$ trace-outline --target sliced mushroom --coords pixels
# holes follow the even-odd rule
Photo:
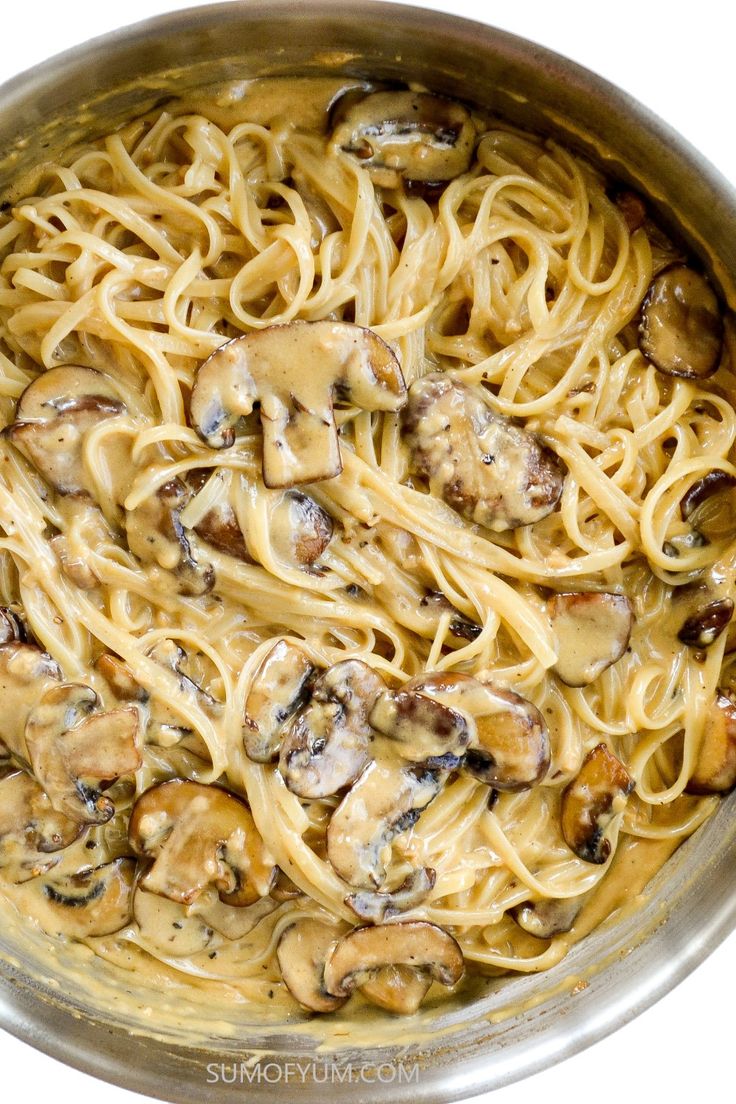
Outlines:
[[[699,649],[707,648],[714,643],[731,622],[734,612],[734,601],[729,598],[723,598],[708,603],[686,618],[678,632],[678,639],[687,646]]]
[[[559,593],[548,600],[547,608],[557,640],[558,658],[554,669],[560,679],[568,686],[577,687],[588,685],[623,656],[628,646],[633,625],[633,611],[629,599],[623,595],[600,592]]]
[[[244,745],[248,757],[257,762],[267,762],[277,757],[279,752],[282,726],[308,699],[315,668],[304,651],[300,647],[285,640],[279,640],[263,659],[252,680],[250,690],[246,699],[243,732]]]
[[[266,897],[247,907],[239,907],[223,903],[215,892],[206,891],[191,904],[177,902],[145,889],[139,884],[135,892],[133,903],[134,918],[144,940],[166,954],[179,957],[188,957],[198,954],[217,942],[220,934],[231,940],[243,939],[265,915],[274,910],[275,904]]]
[[[278,557],[288,563],[303,567],[310,567],[318,560],[332,539],[334,526],[330,515],[310,497],[296,490],[289,490],[274,503],[269,516],[269,533],[272,545]],[[225,554],[249,563],[255,562],[248,550],[244,534],[238,522],[234,508],[229,501],[223,500],[210,507],[193,529],[199,538]],[[188,475],[188,483],[197,493],[202,489],[210,474],[206,469],[193,469]]]
[[[726,491],[731,491],[736,485],[736,477],[720,469],[716,468],[711,470],[691,485],[680,502],[681,515],[683,520],[688,520],[704,503]],[[732,525],[734,516],[733,496],[729,496],[729,502]]]
[[[600,743],[588,753],[578,774],[563,791],[561,805],[561,821],[562,833],[566,843],[579,858],[590,863],[603,864],[611,854],[611,844],[604,834],[612,818],[624,809],[628,795],[634,787],[634,782],[619,759],[610,752],[604,743]]]
[[[370,723],[373,728],[390,739],[404,759],[431,767],[451,770],[459,766],[475,728],[464,714],[416,689],[387,690],[379,696],[370,715]]]
[[[277,946],[277,957],[283,980],[293,997],[304,1007],[311,1011],[327,1013],[334,1011],[344,1004],[348,996],[336,997],[327,993],[323,984],[325,960],[331,947],[339,937],[339,932],[333,927],[311,918],[296,921],[284,931]]]
[[[343,470],[332,403],[336,398],[349,401],[366,410],[396,411],[405,403],[406,389],[400,366],[392,350],[371,330],[347,323],[322,321],[273,326],[230,340],[217,350],[199,367],[191,397],[191,422],[198,433],[213,448],[225,448],[234,442],[238,423],[259,401],[263,436],[263,478],[267,487],[279,488],[331,478]]]
[[[548,939],[556,935],[570,931],[585,900],[585,895],[578,897],[559,899],[544,899],[537,901],[528,901],[512,910],[513,918],[522,929],[537,938]]]
[[[158,950],[175,957],[189,957],[207,949],[215,938],[215,930],[202,916],[192,913],[182,904],[145,889],[139,884],[133,897],[133,915],[143,940]]]
[[[405,685],[404,691],[418,691],[462,712],[472,719],[471,739],[463,761],[463,769],[497,790],[514,792],[530,788],[544,778],[549,768],[551,754],[547,728],[540,712],[532,703],[514,692],[494,687],[461,673],[438,672],[417,676]]]
[[[449,601],[443,593],[434,591],[424,596],[420,602],[420,607],[438,616],[449,613],[454,615],[449,625],[449,631],[453,636],[468,641],[472,641],[478,638],[482,631],[482,626],[465,618]]]
[[[712,704],[707,708],[701,745],[695,769],[687,785],[687,792],[694,794],[725,793],[736,787],[736,695],[731,691],[719,689]]]
[[[615,197],[615,202],[622,215],[631,234],[645,224],[647,213],[645,205],[639,194],[625,189],[618,192]]]
[[[0,876],[3,880],[15,883],[23,882],[46,872],[60,861],[59,852],[74,842],[82,832],[82,825],[56,811],[37,781],[27,771],[15,770],[0,778]]]
[[[377,924],[416,907],[425,900],[435,885],[436,873],[432,868],[421,868],[411,872],[397,889],[389,892],[364,889],[346,897],[345,902],[359,918]]]
[[[421,812],[440,791],[444,778],[441,773],[417,767],[400,769],[395,763],[382,763],[372,759],[333,814],[327,830],[327,854],[333,869],[347,882],[356,887],[376,888],[383,885],[385,878],[385,854],[395,838],[415,824]]]
[[[0,606],[0,645],[12,643],[27,643],[29,638],[28,631],[19,608]]]
[[[70,683],[50,686],[29,714],[25,729],[25,738],[29,758],[35,774],[49,797],[54,808],[80,823],[105,823],[114,815],[114,803],[101,792],[114,781],[137,770],[142,762],[139,744],[140,718],[136,706],[128,706],[108,712],[93,712],[101,704],[97,695],[88,685]]]
[[[442,499],[467,520],[498,532],[534,523],[547,516],[555,507],[562,493],[563,473],[559,459],[533,434],[493,411],[479,388],[471,388],[445,375],[427,375],[412,384],[403,414],[403,426],[410,452],[411,469],[428,480],[430,492]]]
[[[639,346],[643,354],[662,372],[669,375],[688,378],[705,378],[717,370],[721,357],[724,334],[724,327],[717,297],[706,279],[685,265],[677,264],[664,270],[652,282],[643,301],[639,335]]]
[[[295,899],[302,895],[302,891],[282,869],[277,867],[276,876],[270,892],[272,899],[277,902],[282,902]]]
[[[432,977],[428,971],[404,965],[390,965],[382,968],[371,974],[359,987],[360,993],[372,1003],[391,1012],[404,1015],[410,1015],[417,1011],[432,984]]]
[[[375,184],[388,188],[398,187],[402,181],[434,183],[447,182],[468,171],[474,150],[476,135],[470,114],[466,108],[457,102],[427,93],[386,91],[374,93],[351,103],[338,119],[331,138],[337,147],[356,157],[369,173]]]
[[[47,904],[47,912],[58,917],[59,931],[74,938],[109,935],[126,926],[132,920],[132,901],[136,864],[134,860],[123,857],[93,868],[86,868],[70,875],[44,881],[42,888]]]
[[[310,702],[298,713],[284,730],[279,757],[279,769],[289,789],[300,797],[315,799],[327,797],[352,784],[368,763],[371,734],[368,718],[376,700],[385,688],[385,682],[374,670],[359,660],[351,659],[333,665],[315,681]]]
[[[291,490],[284,495],[274,509],[270,519],[270,535],[273,547],[279,557],[288,563],[294,563],[303,567],[310,567],[320,558],[332,539],[334,528],[331,516],[309,496],[299,491]]]
[[[455,939],[439,926],[423,921],[408,921],[385,925],[357,928],[341,938],[328,954],[324,972],[324,985],[327,991],[336,996],[349,996],[355,988],[371,978],[378,971],[390,965],[404,965],[423,971],[441,984],[450,987],[458,983],[464,974],[464,961],[462,951]]]
[[[232,794],[217,787],[176,779],[151,788],[139,797],[132,810],[129,826],[129,841],[134,853],[143,858],[153,859],[153,864],[139,883],[148,890],[182,903],[192,903],[207,887],[214,887],[224,903],[237,906],[248,906],[268,894],[275,874],[275,868],[246,805]]]
[[[45,371],[26,388],[18,402],[15,422],[5,431],[13,443],[56,490],[63,495],[88,493],[90,489],[84,467],[82,450],[86,433],[102,421],[125,413],[126,408],[109,377],[93,369],[76,366],[62,366]]]
[[[107,682],[118,699],[124,701],[137,701],[145,704],[149,699],[150,695],[135,679],[129,666],[125,661],[110,653],[104,653],[96,659],[95,667]]]
[[[214,504],[208,508],[199,522],[193,526],[193,530],[199,538],[221,552],[248,563],[254,562],[247,549],[244,534],[238,522],[235,511],[227,498],[218,497]],[[197,496],[211,480],[220,480],[218,470],[213,471],[205,468],[195,468],[188,471],[186,477],[187,485]]]
[[[128,548],[143,564],[154,564],[165,570],[176,574],[181,592],[186,595],[199,596],[211,590],[214,584],[214,571],[211,564],[197,560],[180,519],[180,513],[189,500],[190,494],[182,480],[174,479],[164,484],[150,497],[133,510],[127,511],[125,520]]]
[[[16,755],[25,760],[29,759],[25,741],[26,722],[33,706],[45,692],[61,680],[61,672],[59,666],[50,656],[35,645],[17,642],[0,645],[0,696],[3,706],[0,716],[0,737]]]

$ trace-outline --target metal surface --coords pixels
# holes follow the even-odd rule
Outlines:
[[[94,41],[10,81],[0,91],[0,185],[12,199],[12,180],[39,160],[66,149],[86,135],[99,133],[171,92],[227,77],[334,71],[377,77],[412,79],[495,110],[512,121],[555,136],[596,160],[609,174],[637,184],[653,201],[663,222],[675,228],[700,255],[735,306],[731,282],[736,271],[736,198],[727,183],[685,142],[626,95],[581,68],[541,48],[476,23],[407,7],[376,3],[346,6],[336,3],[270,3],[218,5],[171,14]],[[681,848],[656,880],[642,905],[615,925],[595,932],[556,968],[542,975],[491,982],[474,997],[422,1021],[416,1030],[405,1022],[389,1030],[404,1041],[361,1046],[360,1037],[333,1055],[340,1066],[352,1062],[357,1075],[339,1082],[338,1095],[346,1101],[450,1102],[518,1079],[568,1056],[622,1025],[672,988],[736,926],[736,806],[731,798],[705,828]],[[78,1068],[131,1089],[181,1103],[242,1099],[245,1093],[271,1100],[323,1100],[325,1084],[279,1079],[211,1083],[208,1065],[227,1066],[253,1056],[281,1066],[299,1053],[329,1063],[333,1052],[316,1053],[315,1038],[276,1032],[241,1015],[230,1024],[203,1025],[180,1006],[181,1024],[151,1035],[151,1020],[125,1011],[120,1000],[122,983],[97,964],[95,993],[60,964],[52,970],[41,962],[31,939],[14,939],[6,930],[0,933],[0,1025],[29,1043]],[[362,1068],[420,1057],[419,1080],[387,1084],[359,1076]],[[572,995],[574,979],[583,978],[588,986]]]

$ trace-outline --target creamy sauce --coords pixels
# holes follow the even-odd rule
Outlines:
[[[19,489],[23,530],[34,535],[36,586],[73,614],[58,633],[45,618],[43,601],[30,611],[45,646],[63,661],[65,676],[95,687],[102,717],[122,710],[149,726],[139,765],[105,791],[117,810],[109,822],[84,828],[77,842],[55,853],[50,878],[4,886],[6,930],[48,974],[53,987],[71,978],[95,1006],[126,1020],[132,1033],[238,1040],[252,1024],[326,1048],[395,1043],[396,1021],[371,1005],[423,1001],[406,1031],[406,1047],[457,1029],[451,1013],[506,982],[495,980],[509,971],[536,973],[553,967],[606,920],[642,906],[641,891],[672,852],[715,806],[713,797],[676,796],[669,805],[617,795],[605,812],[611,866],[580,864],[560,837],[560,791],[576,775],[599,720],[644,789],[691,774],[697,757],[697,718],[678,757],[675,739],[657,715],[651,723],[646,686],[622,722],[612,705],[637,678],[625,654],[629,625],[601,647],[601,622],[592,618],[558,633],[536,586],[566,560],[554,537],[535,560],[536,532],[558,505],[565,477],[553,447],[606,518],[620,519],[628,508],[608,485],[604,493],[558,424],[569,417],[542,413],[523,428],[493,406],[504,406],[503,386],[483,399],[460,388],[432,409],[414,413],[400,438],[399,412],[409,383],[385,337],[410,361],[419,324],[431,319],[437,301],[413,302],[406,310],[419,322],[401,330],[401,309],[372,329],[336,320],[341,296],[326,301],[329,320],[289,325],[289,297],[300,292],[285,258],[289,248],[318,257],[319,280],[326,287],[356,250],[344,195],[361,197],[355,165],[322,191],[314,160],[290,175],[279,159],[294,130],[320,137],[323,164],[332,172],[339,152],[325,143],[330,106],[348,89],[366,93],[365,83],[338,79],[242,82],[172,103],[199,163],[179,172],[172,190],[179,200],[211,192],[228,167],[213,126],[243,126],[246,175],[265,148],[276,226],[284,232],[269,244],[285,306],[267,305],[265,275],[255,277],[249,310],[263,311],[252,333],[222,346],[233,323],[234,283],[260,251],[250,240],[241,255],[205,257],[210,224],[184,280],[173,256],[193,233],[175,200],[155,245],[123,253],[130,265],[142,264],[147,293],[119,297],[126,324],[149,323],[154,335],[141,359],[154,367],[148,378],[135,358],[93,345],[95,364],[121,380],[83,422],[68,413],[47,424],[48,404],[32,408],[16,446],[54,489],[33,497],[40,480],[12,461]],[[492,725],[484,736],[479,709],[463,695],[437,696],[448,707],[459,707],[457,761],[414,773],[398,746],[415,740],[411,727],[385,725],[369,756],[361,739],[331,742],[333,699],[310,713],[309,771],[276,770],[269,741],[262,756],[243,752],[242,699],[270,643],[288,634],[306,637],[303,682],[332,669],[342,649],[370,656],[383,686],[396,689],[406,676],[450,666],[456,648],[510,717],[506,751],[512,767],[527,772],[493,796],[485,778],[462,773],[463,745],[494,748]],[[347,888],[364,894],[361,907],[385,909],[402,900],[399,918],[445,934],[439,956],[412,964],[379,948],[370,977],[355,971],[358,994],[319,1023],[309,1021],[283,982],[291,964],[303,992],[325,968],[318,939],[305,966],[276,951],[295,922],[321,924],[341,949],[357,919]],[[673,556],[638,580],[618,570],[617,548],[635,534],[638,512],[604,533],[597,587],[609,577],[633,598],[646,589],[631,647],[653,661],[677,662],[682,684],[694,678],[674,639],[681,615],[668,580]],[[251,808],[206,824],[150,808],[133,849],[153,863],[133,886],[130,805],[153,785],[186,776],[184,785],[228,784]],[[521,929],[512,910],[547,889],[544,850],[575,869],[556,873],[562,898],[584,901],[569,931],[543,939]],[[167,263],[174,268],[182,290],[211,279],[211,302],[228,286],[229,305],[215,334],[204,324],[194,338],[187,313],[157,314]],[[421,237],[425,210],[399,207],[373,231],[381,271],[392,252]],[[605,677],[599,700],[540,679],[567,648],[590,662],[580,682],[558,674],[571,688]],[[322,775],[324,761],[354,786],[346,795],[327,791],[302,803],[294,775]],[[274,729],[307,706],[266,679]],[[485,318],[472,362],[493,358],[500,333],[522,323]],[[507,157],[529,155],[526,137],[506,132],[482,154],[495,168]],[[511,998],[487,1014],[490,1022],[521,1014],[550,996],[546,986],[517,1003]],[[88,893],[114,928],[87,932],[83,906],[59,899]],[[25,698],[12,702],[17,731],[4,738],[17,758],[33,758],[23,741]],[[284,194],[310,228],[283,249],[293,223],[283,214]],[[540,717],[552,733],[551,772],[526,811],[523,794],[542,782],[551,752],[540,738]],[[734,591],[733,563],[727,556],[712,585],[727,599]],[[425,489],[438,503],[411,532],[408,519]],[[19,359],[26,369],[43,358],[31,327]],[[123,666],[117,682],[100,672],[100,650],[114,654]],[[453,245],[434,238],[419,263],[429,269]],[[723,651],[704,659],[703,709]],[[374,278],[353,259],[358,308]],[[455,927],[465,957],[465,980],[451,967]],[[472,632],[443,644],[443,632],[465,615]],[[402,136],[377,167],[399,173]],[[161,384],[161,349],[179,373],[172,388]],[[449,608],[424,615],[428,589],[444,596]],[[519,245],[498,261],[510,286]],[[401,880],[420,872],[423,893],[413,900]],[[156,644],[182,640],[174,659],[155,653]],[[580,552],[596,543],[588,518],[576,520],[585,530]],[[12,538],[12,508],[0,504],[0,522]],[[223,199],[218,218],[227,219],[242,198]],[[436,339],[451,343],[462,311]],[[74,379],[64,396],[77,400],[88,392]],[[576,991],[590,975],[553,982]],[[458,277],[452,295],[461,298],[472,279]],[[137,169],[151,169],[154,153],[139,155]],[[511,534],[521,523],[530,524],[517,547]],[[497,546],[479,534],[478,524],[500,537]],[[626,397],[644,403],[640,380]],[[458,840],[464,841],[455,863],[445,862]],[[70,462],[62,471],[53,435]],[[54,546],[45,538],[49,523],[59,530]],[[147,128],[128,141],[152,142]]]

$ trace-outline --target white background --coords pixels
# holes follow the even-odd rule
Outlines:
[[[728,1],[632,0],[518,0],[502,4],[475,0],[424,0],[425,7],[471,16],[539,42],[583,64],[626,89],[680,131],[736,184],[736,144],[734,122],[735,16]],[[733,987],[736,980],[736,934],[732,936],[711,958],[664,1000],[610,1038],[550,1070],[492,1094],[493,1104],[521,1104],[541,1098],[554,1104],[636,1104],[648,1100],[665,1100],[673,1104],[722,1094],[725,1104],[736,1099],[733,1076],[734,1040]],[[96,4],[74,0],[12,0],[4,6],[0,81],[82,40],[158,13],[191,5],[173,0],[97,0]],[[4,1100],[21,1098],[31,1104],[51,1098],[57,1104],[93,1099],[99,1104],[143,1104],[143,1097],[95,1081],[34,1051],[0,1031],[0,1061]],[[131,1041],[131,1064],[135,1063],[135,1044]]]

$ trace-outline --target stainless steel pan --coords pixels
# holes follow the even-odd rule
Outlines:
[[[644,902],[616,924],[595,932],[558,967],[543,975],[494,981],[462,1003],[416,1021],[356,1031],[322,1050],[296,1030],[280,1032],[248,1019],[203,1024],[179,1001],[176,1023],[156,1027],[143,1011],[148,995],[138,992],[140,1011],[131,1010],[119,999],[127,980],[95,963],[95,991],[87,984],[88,973],[60,960],[50,968],[32,938],[0,930],[0,1026],[77,1068],[132,1089],[175,1102],[232,1101],[250,1094],[272,1100],[317,1101],[333,1090],[344,1101],[451,1101],[519,1079],[585,1047],[633,1017],[673,987],[736,926],[736,805],[731,798],[705,827],[681,849],[654,882]],[[578,66],[524,40],[469,21],[390,3],[269,2],[220,4],[167,15],[88,43],[8,82],[0,90],[0,191],[12,200],[14,179],[32,165],[149,107],[160,98],[213,80],[273,74],[341,72],[352,75],[418,80],[435,89],[490,108],[512,121],[558,138],[649,195],[662,221],[700,255],[734,308],[733,278],[736,273],[736,196],[724,179],[682,139],[621,91]],[[303,1056],[304,1075],[292,1067],[295,1055]]]

